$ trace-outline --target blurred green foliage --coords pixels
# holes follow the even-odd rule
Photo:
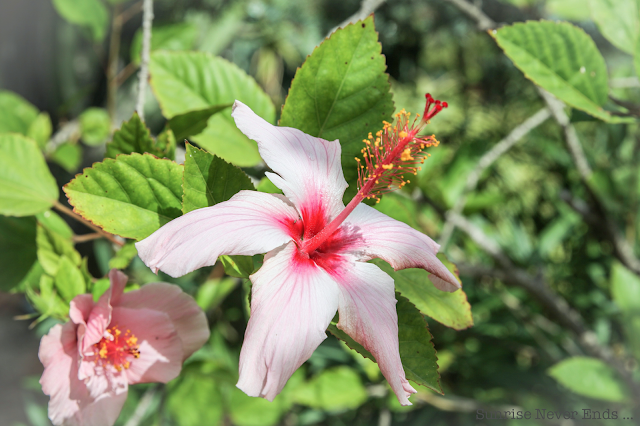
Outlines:
[[[483,155],[545,104],[530,79],[542,85],[570,105],[568,112],[593,173],[588,183],[582,180],[567,149],[563,129],[551,118],[535,128],[480,175],[461,212],[513,266],[563,300],[583,319],[591,339],[621,361],[630,378],[640,379],[640,280],[637,273],[620,263],[620,251],[611,235],[621,238],[637,258],[640,235],[640,151],[638,119],[640,88],[637,77],[639,14],[637,0],[485,0],[484,11],[494,20],[508,24],[533,19],[569,20],[579,27],[542,22],[518,34],[520,24],[503,28],[491,37],[449,2],[408,0],[383,3],[374,16],[396,109],[422,113],[426,91],[451,105],[428,128],[442,142],[403,191],[383,197],[379,210],[439,240],[449,211],[464,194],[467,180]],[[130,241],[122,248],[98,240],[73,246],[80,226],[71,229],[48,209],[33,219],[0,216],[0,250],[13,253],[0,261],[7,272],[0,288],[24,292],[38,312],[63,319],[71,297],[86,290],[97,296],[107,288],[100,278],[112,267],[123,267],[136,285],[161,280],[178,284],[205,309],[213,331],[211,341],[188,361],[180,378],[161,388],[146,385],[133,388],[118,424],[123,425],[147,397],[140,425],[373,425],[476,425],[475,410],[523,409],[619,411],[619,418],[640,415],[637,402],[617,371],[587,353],[581,337],[526,287],[514,285],[512,271],[462,230],[455,230],[444,252],[460,269],[465,294],[412,293],[415,270],[394,273],[397,288],[420,309],[433,337],[440,376],[429,379],[444,391],[444,397],[418,385],[413,407],[400,407],[374,364],[330,335],[272,403],[248,397],[236,388],[238,356],[247,319],[248,285],[240,281],[260,265],[261,259],[229,259],[177,279],[152,274],[139,260]],[[236,131],[227,106],[238,97],[269,121],[301,127],[300,118],[281,109],[289,93],[297,102],[296,71],[331,29],[360,8],[360,1],[213,0],[155,1],[151,92],[146,97],[145,114],[150,131],[133,115],[141,39],[137,18],[124,23],[118,56],[114,112],[106,110],[107,77],[100,72],[108,46],[109,21],[135,5],[134,1],[83,0],[72,8],[69,1],[54,0],[55,9],[66,19],[56,30],[62,46],[57,54],[58,110],[42,112],[13,92],[0,91],[0,149],[9,146],[15,152],[42,150],[60,187],[107,153],[110,157],[143,149],[160,157],[174,158],[168,127],[244,170],[259,191],[275,192],[252,142]],[[165,211],[164,222],[180,214],[190,187],[161,183],[150,189],[147,181],[125,171],[169,162],[138,155],[107,161],[85,173],[87,182],[99,172],[109,175],[114,191],[100,199],[112,209],[100,226],[123,237],[141,238],[159,227],[158,211]],[[1,214],[26,215],[51,207],[58,195],[37,161],[23,166],[25,197],[20,203],[0,203]],[[195,155],[194,162],[210,163],[220,160],[178,139],[174,157]],[[69,196],[85,197],[85,208],[97,205],[89,190],[78,181],[65,187]],[[122,208],[149,215],[147,229],[130,225]],[[117,188],[159,196],[138,198],[123,208]],[[45,425],[41,407],[28,402],[26,411],[33,426]],[[467,298],[472,313],[448,308],[448,298]],[[177,118],[195,111],[200,124],[185,130]],[[217,73],[230,79],[222,93],[206,77]],[[559,423],[511,420],[508,424],[528,426]],[[621,424],[622,420],[588,420],[589,425]],[[167,175],[182,173],[182,165],[163,168]],[[575,45],[567,52],[561,50],[563,37]],[[172,89],[183,82],[190,96]],[[58,142],[50,136],[56,132],[65,136]],[[231,173],[245,173],[226,163]]]

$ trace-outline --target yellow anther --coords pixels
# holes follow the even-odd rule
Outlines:
[[[406,148],[402,153],[400,159],[403,161],[407,161],[412,160],[415,158],[411,156],[411,150],[410,148]]]
[[[388,170],[393,169],[393,164],[389,164],[387,165],[383,164],[382,167],[383,169]]]
[[[399,137],[402,138],[406,138],[408,134],[406,131],[402,131],[400,132],[399,133]]]

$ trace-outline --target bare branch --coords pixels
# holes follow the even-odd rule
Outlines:
[[[478,162],[476,166],[468,176],[464,191],[457,200],[452,210],[456,214],[462,213],[467,200],[467,195],[475,189],[483,172],[493,164],[499,157],[505,153],[531,131],[548,119],[551,115],[549,109],[545,107],[540,110],[514,129],[503,139],[493,146],[491,150],[484,154]],[[447,220],[444,225],[442,233],[439,241],[444,251],[456,226],[451,221]]]
[[[465,0],[445,0],[452,4],[457,7],[457,8],[475,21],[476,21],[478,27],[481,31],[485,31],[496,27],[497,23],[490,18],[478,7],[474,4],[470,3]]]
[[[351,23],[359,21],[364,19],[375,11],[379,7],[387,0],[362,0],[361,2],[360,9],[354,14],[349,17],[337,26],[330,30],[326,37],[328,37],[339,28],[342,28]]]
[[[150,56],[152,22],[154,17],[153,10],[153,0],[144,0],[143,7],[143,22],[142,27],[143,31],[142,44],[141,60],[139,76],[138,96],[137,99],[136,110],[142,121],[144,121],[144,104],[148,77],[149,71],[148,71]]]
[[[144,418],[146,413],[150,407],[153,401],[154,396],[160,387],[160,385],[156,385],[147,389],[143,395],[138,403],[134,412],[129,419],[125,425],[126,426],[138,426]]]
[[[78,120],[73,120],[64,124],[51,138],[45,145],[44,150],[45,157],[48,157],[55,152],[58,147],[64,143],[70,140],[75,139],[79,136],[80,129],[80,125]]]
[[[467,233],[475,243],[492,256],[497,263],[501,266],[501,270],[488,268],[483,266],[468,266],[458,264],[461,275],[480,275],[491,276],[509,284],[515,285],[524,289],[548,309],[564,325],[577,335],[581,348],[589,355],[598,358],[615,368],[618,373],[625,381],[636,396],[636,400],[640,401],[640,384],[636,383],[622,361],[613,356],[610,348],[600,345],[594,333],[587,326],[580,313],[576,311],[560,296],[553,292],[541,276],[533,277],[526,271],[516,267],[502,251],[498,245],[492,240],[479,228],[462,216],[448,212],[447,217],[455,223],[457,227]]]

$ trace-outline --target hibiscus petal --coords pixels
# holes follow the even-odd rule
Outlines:
[[[207,342],[210,332],[205,314],[192,297],[182,291],[178,286],[165,283],[152,283],[122,295],[117,306],[127,308],[144,308],[162,312],[168,315],[172,322],[182,343],[184,360],[187,358]]]
[[[344,207],[342,199],[347,184],[344,178],[341,163],[341,147],[337,140],[331,142],[308,135],[297,129],[272,125],[257,115],[247,106],[237,100],[234,104],[232,114],[238,128],[248,137],[258,142],[259,153],[267,164],[280,177],[270,174],[269,177],[299,209],[306,223],[310,222],[305,213],[327,212],[329,218],[335,217]]]
[[[359,343],[374,356],[381,371],[387,380],[402,405],[411,405],[407,397],[416,392],[406,379],[399,353],[398,330],[398,322],[396,310],[396,303],[393,279],[375,265],[367,263],[356,262],[351,268],[340,268],[340,274],[335,274],[334,278],[339,285],[341,291],[338,310],[340,319],[337,326]]]
[[[289,378],[302,363],[308,359],[316,348],[326,337],[325,331],[337,309],[339,291],[336,284],[327,273],[299,253],[295,244],[292,242],[283,248],[268,254],[261,269],[250,278],[253,283],[251,307],[251,315],[247,328],[240,356],[240,376],[237,386],[250,396],[260,396],[272,401],[282,389]]]
[[[195,210],[168,223],[147,238],[135,244],[139,257],[155,272],[161,270],[174,277],[178,277],[204,266],[214,265],[219,255],[252,255],[269,251],[291,240],[290,232],[293,224],[299,217],[295,209],[273,195],[252,191],[240,191],[229,200],[206,208]]]
[[[77,426],[110,426],[114,424],[126,400],[127,394],[127,386],[126,381],[114,391],[101,394],[97,399],[92,398],[89,390],[83,381],[78,379],[78,358],[75,327],[73,323],[69,322],[63,325],[55,325],[47,335],[42,338],[39,353],[39,357],[45,368],[40,381],[44,393],[50,396],[48,415],[54,425]]]
[[[156,382],[166,383],[178,376],[182,368],[183,354],[182,343],[169,316],[165,313],[149,309],[135,309],[119,307],[114,307],[112,315],[113,321],[123,331],[127,330],[138,339],[139,350],[140,354],[138,359],[131,357],[129,369],[124,370],[128,379],[129,384]]]
[[[430,277],[436,287],[441,290],[450,292],[455,291],[461,287],[457,279],[436,256],[440,246],[426,235],[364,204],[359,204],[347,218],[342,226],[351,234],[357,234],[362,237],[357,239],[349,249],[351,253],[357,256],[362,262],[375,258],[380,258],[386,261],[396,270],[408,268],[422,268],[434,275]]]

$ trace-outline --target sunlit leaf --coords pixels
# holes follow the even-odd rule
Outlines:
[[[593,21],[597,24],[600,31],[615,47],[633,55],[640,28],[640,13],[637,0],[589,0],[589,4]]]
[[[82,148],[78,143],[74,144],[69,142],[65,142],[57,147],[55,151],[50,155],[50,160],[56,163],[69,172],[73,172],[77,170],[81,163],[82,159]]]
[[[280,125],[297,128],[308,134],[330,140],[339,139],[342,147],[342,160],[345,176],[348,182],[354,182],[357,177],[356,163],[353,157],[361,155],[362,140],[367,138],[368,133],[381,129],[383,120],[390,121],[394,108],[385,62],[374,26],[373,17],[368,18],[338,30],[317,47],[297,71],[282,111]],[[351,185],[348,191],[353,193],[355,185]]]
[[[593,358],[576,356],[566,359],[550,368],[548,372],[555,379],[574,393],[596,399],[613,402],[621,402],[627,400],[630,395],[629,391],[619,378],[613,368],[599,359]]]
[[[438,290],[429,279],[430,274],[422,269],[411,268],[398,271],[394,271],[392,267],[382,260],[375,260],[374,263],[394,279],[396,290],[406,297],[424,314],[449,327],[459,330],[467,328],[473,325],[471,310],[466,294],[461,290],[451,293]],[[457,273],[453,264],[440,253],[439,258],[452,272]]]
[[[152,53],[150,62],[151,84],[161,107],[164,116],[169,119],[184,113],[232,103],[237,100],[246,104],[257,114],[273,124],[275,117],[275,108],[270,98],[251,77],[235,65],[221,58],[198,52],[172,52],[159,51]],[[231,107],[212,116],[205,130],[191,139],[205,149],[238,166],[253,166],[260,162],[256,144],[238,130],[231,116]]]
[[[156,158],[150,154],[119,155],[116,159],[107,159],[86,169],[65,186],[64,190],[74,211],[109,232],[125,237],[139,240],[144,238],[171,220],[181,215],[182,181],[183,167],[170,160]]]
[[[86,110],[79,116],[81,134],[84,142],[88,145],[92,146],[99,145],[105,142],[111,131],[111,120],[107,111],[101,108],[97,108],[93,107]]]
[[[26,216],[35,214],[49,209],[57,200],[59,192],[57,184],[49,170],[37,144],[32,140],[16,134],[0,134],[0,214],[15,216]]]
[[[213,377],[207,376],[193,370],[190,370],[183,374],[176,385],[171,390],[168,395],[166,403],[166,407],[169,414],[175,421],[178,426],[192,426],[215,425],[219,424],[223,416],[223,411],[222,396]]]
[[[605,121],[615,121],[614,117],[602,108],[608,98],[608,75],[605,62],[592,39],[582,29],[565,22],[537,21],[530,21],[500,28],[490,32],[504,52],[524,74],[528,78],[569,105],[586,112]]]
[[[12,132],[27,135],[32,124],[38,116],[38,110],[30,103],[20,96],[15,93],[7,91],[0,91],[0,133],[7,133]]]
[[[296,403],[331,412],[357,408],[367,400],[367,393],[357,372],[346,366],[341,366],[325,370],[305,383],[298,386],[293,399]]]
[[[99,0],[53,0],[53,5],[60,15],[69,22],[86,28],[90,31],[92,36],[95,41],[102,41],[106,34],[109,16],[107,9],[103,3]]]
[[[175,138],[164,140],[159,136],[158,140],[154,140],[151,135],[149,130],[135,111],[130,120],[122,124],[121,128],[114,133],[112,141],[107,144],[106,153],[106,158],[116,158],[117,154],[148,153],[154,155],[160,158],[166,157],[172,159],[175,149]]]
[[[192,50],[198,35],[198,28],[192,23],[186,22],[182,23],[160,26],[155,26],[152,28],[151,47],[151,51],[160,50],[175,51],[188,50]],[[142,29],[139,29],[134,36],[131,46],[131,62],[139,66],[142,46]]]

